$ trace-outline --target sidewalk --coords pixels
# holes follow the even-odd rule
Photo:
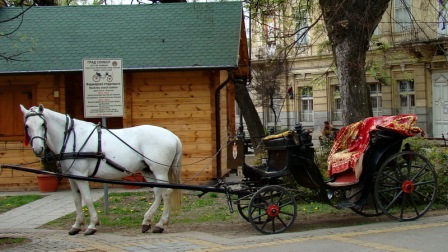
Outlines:
[[[42,193],[37,191],[29,192],[0,192],[0,196],[30,195],[30,194],[37,195],[46,195],[43,198],[1,214],[0,215],[0,230],[11,229],[33,229],[66,215],[72,212],[76,211],[72,195],[71,190],[65,190],[49,193]],[[96,201],[104,196],[104,189],[91,189],[93,201]],[[122,191],[125,189],[117,188],[109,188],[109,192]]]
[[[70,190],[51,193],[45,193],[46,197],[0,215],[0,237],[26,237],[32,241],[16,247],[4,248],[3,251],[12,252],[30,251],[35,252],[48,252],[52,251],[65,252],[91,251],[100,252],[127,252],[160,251],[185,252],[236,251],[254,252],[275,251],[293,252],[301,250],[308,251],[389,251],[411,252],[422,251],[446,251],[446,234],[448,230],[448,215],[432,217],[424,217],[414,222],[389,222],[347,227],[322,229],[299,232],[290,232],[274,235],[249,234],[237,237],[229,237],[201,232],[162,233],[164,234],[142,233],[137,227],[134,232],[127,235],[99,232],[92,236],[77,235],[69,236],[66,231],[56,230],[36,229],[40,226],[75,210]],[[96,189],[91,192],[95,201],[104,196],[104,189]],[[1,192],[0,195],[44,194],[37,192],[23,192],[17,193]],[[109,188],[109,192],[128,191],[120,188]]]

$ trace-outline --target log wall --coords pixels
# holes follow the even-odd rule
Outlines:
[[[169,129],[181,139],[183,146],[182,177],[183,183],[190,184],[204,183],[217,177],[217,167],[216,152],[222,149],[221,156],[221,167],[223,176],[229,171],[227,167],[227,135],[233,135],[235,131],[234,87],[231,82],[222,88],[219,94],[220,98],[220,124],[221,146],[216,146],[216,138],[215,91],[227,78],[227,71],[218,71],[201,70],[197,71],[155,72],[137,72],[124,74],[125,115],[122,119],[122,127],[127,127],[145,124],[157,125]],[[82,115],[83,105],[80,99],[68,99],[76,93],[82,92],[82,82],[81,73],[71,73],[69,74],[53,74],[0,76],[0,86],[29,85],[33,86],[33,92],[32,105],[42,104],[47,108],[64,113]],[[11,139],[0,139],[0,164],[17,164],[39,161],[28,147],[23,148],[22,137]],[[0,191],[12,191],[37,190],[37,180],[35,174],[4,169],[0,176]],[[65,189],[69,188],[68,182],[64,179],[61,183],[59,189]],[[40,164],[36,163],[24,166],[40,169]],[[103,184],[95,183],[93,187],[102,189]]]

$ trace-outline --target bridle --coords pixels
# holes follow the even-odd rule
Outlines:
[[[35,138],[40,139],[44,142],[44,146],[46,146],[47,138],[47,124],[45,119],[42,113],[30,110],[30,111],[25,117],[25,127],[24,125],[26,137],[28,138],[31,146],[33,146],[33,142]],[[44,136],[33,136],[31,139],[28,131],[28,125],[27,127],[26,122],[30,116],[31,117],[33,116],[39,116],[43,121],[44,132]]]

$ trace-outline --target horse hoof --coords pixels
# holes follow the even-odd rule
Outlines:
[[[84,234],[85,235],[92,235],[98,230],[94,229],[90,229],[90,228],[86,230]]]
[[[152,232],[155,233],[161,233],[165,230],[164,229],[156,226]]]
[[[69,235],[74,235],[78,234],[81,230],[80,228],[71,228],[69,231]]]
[[[146,224],[142,224],[142,233],[144,233],[148,231],[149,229],[150,231],[151,225]]]

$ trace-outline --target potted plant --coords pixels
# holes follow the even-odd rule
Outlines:
[[[38,188],[40,192],[54,192],[58,190],[59,180],[59,178],[55,176],[51,175],[43,174],[38,174],[37,176],[38,184]]]

